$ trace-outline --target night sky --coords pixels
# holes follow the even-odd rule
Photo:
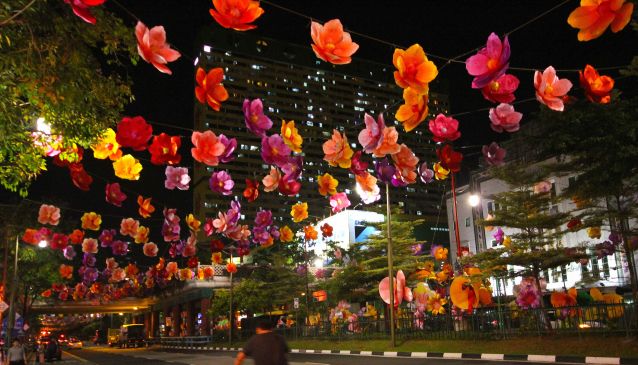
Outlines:
[[[470,89],[471,79],[463,64],[454,63],[444,66],[445,62],[430,54],[452,58],[483,46],[492,31],[502,36],[560,3],[555,0],[515,1],[510,0],[400,1],[272,0],[276,4],[310,16],[322,22],[338,17],[346,28],[405,47],[418,42],[440,69],[439,76],[448,86],[452,114],[494,106],[480,95],[480,91]],[[192,128],[194,103],[194,74],[193,59],[201,48],[196,42],[197,34],[206,28],[211,32],[224,31],[208,13],[212,1],[204,0],[119,0],[121,4],[138,17],[148,26],[165,25],[169,42],[182,52],[184,57],[168,66],[174,71],[172,76],[162,74],[143,61],[128,70],[134,83],[135,102],[127,108],[125,115],[141,115],[150,121]],[[636,34],[629,26],[617,35],[607,31],[601,38],[588,42],[579,42],[576,37],[577,31],[565,23],[569,13],[578,6],[578,1],[569,1],[555,10],[510,35],[512,54],[509,66],[544,70],[549,64],[558,69],[581,69],[588,63],[596,67],[626,65],[637,52]],[[151,166],[147,152],[137,155],[146,158],[140,182],[123,182],[114,176],[110,161],[92,161],[91,152],[85,154],[87,171],[96,177],[91,192],[83,192],[73,187],[66,170],[51,165],[31,188],[31,199],[47,201],[58,199],[68,202],[67,206],[80,210],[96,210],[106,214],[137,217],[136,193],[153,196],[158,210],[153,216],[160,221],[162,205],[178,207],[181,217],[190,211],[192,191],[168,191],[163,188],[164,167]],[[262,2],[265,13],[256,21],[257,29],[250,31],[263,36],[307,45],[310,53],[310,23],[308,19],[294,15]],[[454,143],[459,146],[475,146],[503,140],[508,136],[491,132],[487,110],[458,116],[463,139]],[[390,73],[394,69],[391,62],[394,47],[352,35],[361,48],[354,56],[387,64]],[[122,209],[103,204],[105,180],[112,182],[119,181],[128,191],[129,198]],[[521,79],[517,101],[533,97],[533,71],[509,71]],[[106,7],[121,14],[133,33],[136,20],[112,1],[108,1]],[[534,101],[516,105],[517,110],[525,112],[524,123],[530,113],[539,109],[538,103]],[[184,138],[181,151],[185,167],[190,165],[190,138]],[[190,137],[190,132],[154,126],[155,134],[162,132]],[[617,89],[635,88],[635,80],[621,78],[616,85]],[[559,72],[559,76],[568,78],[577,86],[578,75],[574,72]],[[616,78],[618,71],[602,72]],[[468,148],[467,153],[477,152],[478,148]],[[580,97],[580,91],[574,90],[570,94]],[[427,130],[427,122],[418,127]],[[464,61],[473,52],[459,59]],[[159,222],[152,230],[161,228]]]

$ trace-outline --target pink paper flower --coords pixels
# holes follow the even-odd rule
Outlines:
[[[268,137],[263,137],[261,143],[262,147],[261,154],[262,158],[266,163],[275,165],[281,168],[283,166],[288,162],[288,159],[291,153],[290,149],[285,143],[281,136],[277,134],[275,134]]]
[[[152,242],[147,242],[149,243],[145,243],[143,247],[143,251],[144,255],[149,257],[153,257],[157,256],[158,250],[158,248],[156,244]]]
[[[491,122],[490,127],[495,131],[500,133],[504,131],[511,132],[515,132],[519,130],[519,124],[522,117],[522,113],[516,112],[513,106],[509,104],[501,103],[495,108],[491,108],[489,111],[489,118]]]
[[[557,111],[564,111],[564,101],[566,98],[567,94],[573,85],[568,79],[559,79],[554,68],[551,66],[548,66],[541,75],[540,71],[536,71],[534,77],[534,84],[536,91],[536,96],[537,100],[551,109]]]
[[[496,79],[505,73],[509,65],[510,51],[510,47],[507,35],[502,42],[495,33],[491,33],[488,39],[486,47],[479,50],[477,54],[468,58],[466,62],[466,69],[470,75],[475,76],[472,82],[472,88],[476,89],[480,89],[488,85],[491,81]]]
[[[438,114],[434,119],[429,121],[429,129],[433,135],[433,140],[437,142],[444,142],[453,141],[459,138],[461,134],[458,130],[459,121],[451,117],[447,117],[443,114]]]
[[[64,0],[64,2],[70,5],[75,15],[79,17],[86,22],[92,24],[96,24],[96,19],[91,13],[89,9],[90,7],[94,7],[102,4],[107,0]]]
[[[251,101],[249,99],[245,99],[243,103],[243,109],[245,120],[246,127],[253,133],[261,137],[265,137],[267,133],[264,133],[272,127],[273,123],[263,112],[263,105],[261,99],[255,99]]]
[[[96,239],[90,238],[86,238],[83,240],[82,247],[82,252],[96,254],[98,251],[98,243]]]
[[[366,126],[358,135],[358,140],[364,149],[364,152],[368,153],[372,153],[375,149],[379,147],[382,141],[383,131],[385,127],[383,115],[381,112],[376,120],[370,115],[366,113],[364,117],[364,121]]]
[[[119,267],[119,265],[115,258],[110,257],[105,260],[106,264],[106,269],[110,270],[111,271]]]
[[[222,163],[226,163],[230,162],[236,158],[233,154],[237,146],[237,142],[236,138],[228,138],[223,134],[219,134],[218,141],[224,145],[224,152],[220,155],[219,160]]]
[[[489,146],[484,145],[482,148],[482,152],[486,163],[491,166],[499,166],[504,163],[504,159],[506,155],[506,150],[500,147],[496,142],[492,142]]]
[[[151,64],[158,70],[163,73],[172,74],[171,70],[165,65],[169,62],[172,62],[176,60],[181,56],[179,52],[170,48],[170,45],[166,43],[166,34],[163,26],[156,26],[150,29],[139,20],[135,29],[138,44],[137,47],[139,55],[147,62]]]
[[[351,204],[345,192],[341,192],[333,195],[330,198],[330,205],[332,208],[332,212],[335,213],[342,211],[344,209],[348,208]]]
[[[209,166],[218,166],[220,157],[223,156],[226,150],[226,147],[218,138],[213,131],[208,130],[203,132],[194,131],[191,138],[191,141],[194,146],[191,150],[191,154],[195,160],[203,163]]]
[[[127,195],[122,192],[121,188],[119,183],[114,183],[110,184],[106,183],[106,194],[105,198],[106,202],[118,207],[121,207],[123,202],[127,199]]]
[[[189,182],[192,180],[188,174],[188,168],[184,167],[177,167],[167,166],[165,172],[166,179],[165,182],[165,188],[170,190],[174,190],[176,188],[180,190],[189,190]]]
[[[42,204],[39,210],[38,218],[38,222],[42,224],[48,224],[56,226],[58,225],[61,217],[60,210],[59,208],[52,205]]]
[[[234,182],[230,174],[226,171],[219,171],[213,173],[209,181],[209,186],[212,191],[217,192],[223,195],[228,195],[232,194],[232,190],[234,186]]]
[[[513,75],[505,74],[492,81],[486,86],[481,89],[481,91],[485,99],[497,103],[510,103],[514,101],[515,97],[514,93],[517,89],[519,85],[519,79]]]
[[[276,167],[271,167],[270,171],[271,172],[262,179],[262,183],[264,187],[264,191],[267,192],[271,192],[277,190],[279,182],[281,178],[281,174],[278,168]]]
[[[121,220],[120,228],[120,232],[123,236],[127,236],[134,237],[136,234],[139,227],[139,221],[132,218],[125,218]]]

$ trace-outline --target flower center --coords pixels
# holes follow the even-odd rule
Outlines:
[[[553,95],[554,91],[553,93],[553,86],[549,84],[548,84],[545,89],[544,94],[547,95]]]
[[[330,51],[333,51],[336,47],[334,43],[329,43],[327,44],[326,44],[325,48]]]
[[[498,92],[500,88],[500,86],[499,82],[495,81],[493,81],[490,85],[490,87],[491,91],[496,92]]]
[[[496,59],[489,59],[489,61],[487,63],[488,70],[492,71],[498,67],[498,60]]]
[[[230,10],[229,14],[230,12],[231,17],[235,18],[239,18],[242,14],[240,10],[234,7]]]
[[[250,120],[252,124],[256,124],[258,120],[259,116],[255,114],[253,114],[250,116]]]

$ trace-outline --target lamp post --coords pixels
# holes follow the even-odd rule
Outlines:
[[[15,322],[15,297],[17,288],[18,280],[18,264],[19,242],[19,236],[16,236],[15,245],[14,268],[10,297],[9,312],[7,322],[7,342],[8,346],[11,346],[12,338]]]
[[[395,329],[394,316],[394,289],[393,260],[392,239],[391,232],[391,217],[390,196],[389,183],[386,183],[386,201],[387,223],[387,247],[388,269],[389,286],[390,296],[389,314],[390,320],[390,328],[391,346],[396,347]]]

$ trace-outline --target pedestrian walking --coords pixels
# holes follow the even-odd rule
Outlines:
[[[8,350],[5,363],[8,365],[26,365],[26,358],[25,351],[19,340],[15,339],[12,344],[12,347]]]
[[[241,351],[239,352],[235,361],[235,365],[241,365],[243,361],[246,357],[252,357],[254,361],[255,365],[288,365],[287,354],[289,351],[288,345],[282,336],[272,332],[272,323],[268,321],[264,321],[259,323],[256,329],[256,334],[251,337]]]

